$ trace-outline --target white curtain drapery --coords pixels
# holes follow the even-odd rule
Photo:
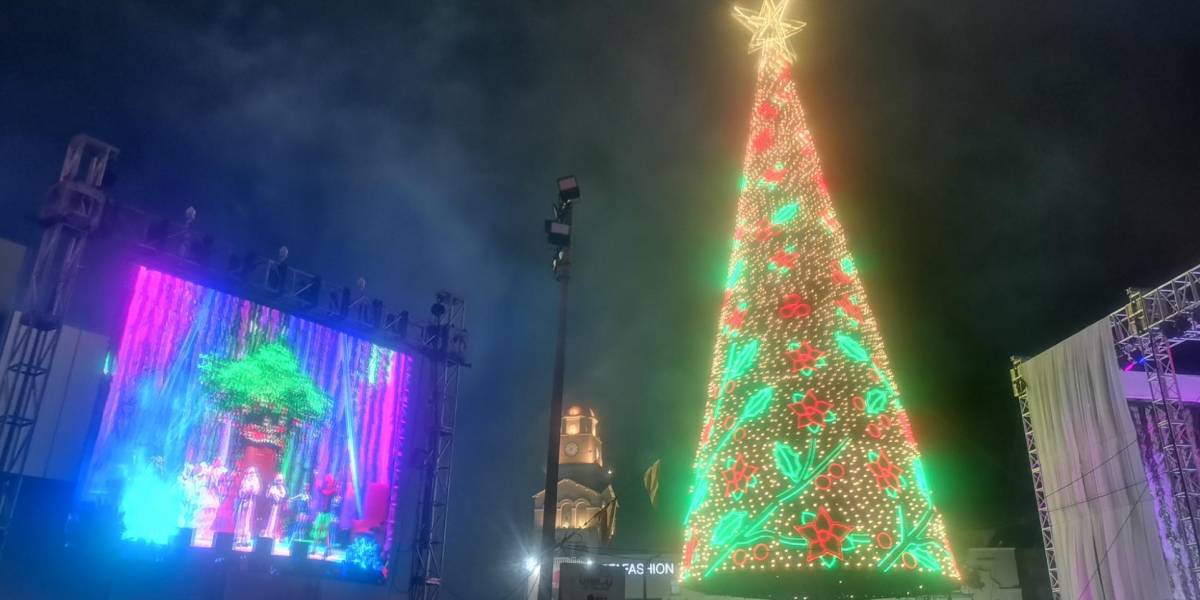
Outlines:
[[[1153,511],[1153,503],[1122,384],[1108,319],[1103,319],[1018,367],[1027,386],[1030,417],[1040,458],[1049,511],[1062,600],[1162,600],[1174,597]]]

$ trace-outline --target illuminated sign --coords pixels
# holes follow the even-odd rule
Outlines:
[[[593,569],[577,563],[563,563],[560,568],[559,589],[559,599],[564,600],[623,600],[625,596],[625,578],[621,576],[618,566],[605,566]]]
[[[676,565],[672,562],[615,562],[613,563],[603,563],[607,566],[617,566],[625,569],[627,575],[663,575],[674,576],[676,572]]]

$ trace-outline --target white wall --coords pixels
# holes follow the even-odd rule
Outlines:
[[[16,306],[19,279],[26,251],[25,247],[9,240],[0,239],[0,315],[6,314]],[[4,326],[0,325],[1,332]]]
[[[1014,548],[972,548],[967,551],[966,557],[961,567],[965,574],[968,569],[974,571],[972,579],[980,583],[981,587],[970,590],[972,600],[1021,600],[1022,596]]]
[[[30,476],[69,481],[76,480],[85,449],[85,443],[94,409],[97,405],[99,387],[103,376],[103,366],[109,340],[103,336],[64,325],[60,336],[38,419],[35,426],[28,456],[23,474]],[[9,327],[4,351],[0,356],[0,365],[7,365],[9,351],[16,333],[16,327]],[[12,317],[14,324],[20,315],[15,312]]]

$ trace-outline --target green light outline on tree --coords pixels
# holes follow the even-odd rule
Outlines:
[[[745,524],[749,516],[745,511],[728,512],[717,526],[710,544],[723,549],[703,575],[707,577],[725,562],[737,548],[777,538],[778,534],[764,528],[765,523],[786,503],[794,499],[807,489],[819,475],[825,471],[850,443],[850,439],[843,439],[823,457],[817,457],[817,437],[810,437],[805,458],[801,461],[799,453],[787,444],[776,442],[773,452],[777,469],[794,484],[776,496],[773,501],[762,509],[749,525]]]

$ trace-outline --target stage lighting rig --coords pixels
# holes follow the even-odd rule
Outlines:
[[[574,202],[580,198],[580,190],[576,176],[566,176],[557,179],[558,199],[552,205],[554,212],[554,218],[545,220],[544,227],[548,243],[555,247],[555,253],[552,263],[552,270],[558,280],[565,281],[569,273],[572,226],[572,213]]]

